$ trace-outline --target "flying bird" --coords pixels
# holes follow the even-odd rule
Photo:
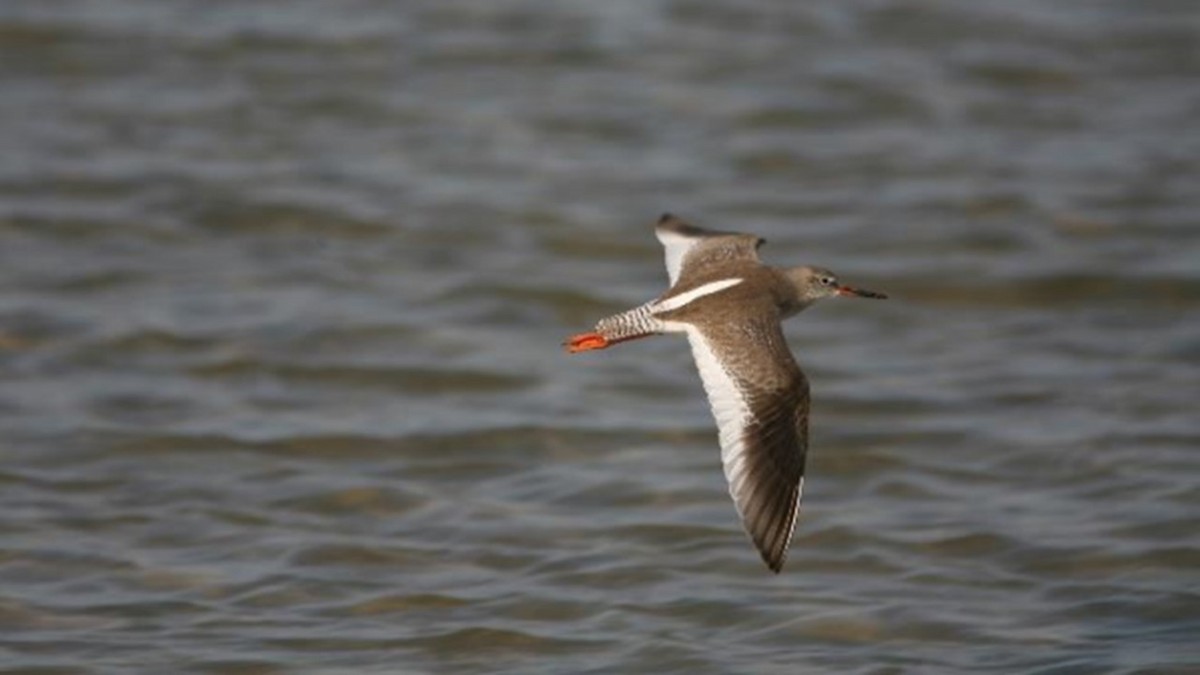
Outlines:
[[[780,323],[822,299],[837,296],[886,299],[884,294],[843,285],[835,274],[821,267],[774,268],[761,263],[757,250],[765,241],[755,235],[704,230],[669,214],[662,215],[654,231],[663,246],[670,287],[663,295],[638,307],[600,320],[593,331],[572,336],[563,344],[570,353],[602,349],[626,341],[666,333],[686,334],[718,429],[722,464],[732,497],[744,527],[771,571],[781,571],[795,526],[804,481],[810,401],[808,380],[788,349]]]

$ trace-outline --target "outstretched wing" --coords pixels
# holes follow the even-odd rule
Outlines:
[[[688,270],[706,270],[713,265],[738,260],[747,260],[758,262],[757,248],[765,241],[755,235],[712,231],[693,226],[667,212],[661,216],[655,227],[656,236],[664,247],[666,265],[671,286],[675,286],[681,278],[685,279],[692,273]]]
[[[745,528],[769,568],[777,573],[781,570],[795,525],[803,484],[808,435],[809,391],[807,380],[788,350],[777,317],[744,317],[746,321],[727,321],[711,325],[687,325],[687,335],[718,427],[722,461],[730,492]]]

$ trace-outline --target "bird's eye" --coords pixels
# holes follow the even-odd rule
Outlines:
[[[829,276],[823,276],[818,280],[821,284],[826,286],[830,286],[834,284],[834,279]]]

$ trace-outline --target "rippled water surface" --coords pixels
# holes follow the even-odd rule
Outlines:
[[[26,673],[619,673],[1191,673],[1200,667],[1200,317],[1200,40],[1191,0],[978,3],[892,0],[299,2],[15,1],[0,7],[0,669]],[[892,300],[826,303],[788,324],[788,338],[814,385],[813,444],[802,519],[783,575],[769,574],[741,531],[721,474],[713,426],[684,340],[669,336],[569,358],[561,338],[661,292],[666,279],[650,223],[668,209],[706,226],[760,233],[773,264],[820,263]]]

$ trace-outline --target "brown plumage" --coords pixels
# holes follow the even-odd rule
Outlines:
[[[881,298],[885,295],[841,285],[830,271],[812,267],[777,269],[762,264],[756,252],[764,241],[755,235],[710,231],[695,227],[667,214],[658,221],[656,235],[664,246],[671,286],[662,296],[636,308],[601,320],[594,331],[574,336],[565,343],[570,353],[604,348],[615,343],[661,333],[680,332],[687,335],[718,427],[722,460],[731,493],[744,526],[768,567],[776,573],[781,570],[795,525],[802,490],[808,443],[809,385],[806,377],[791,355],[782,332],[781,322],[822,298],[840,295]]]

